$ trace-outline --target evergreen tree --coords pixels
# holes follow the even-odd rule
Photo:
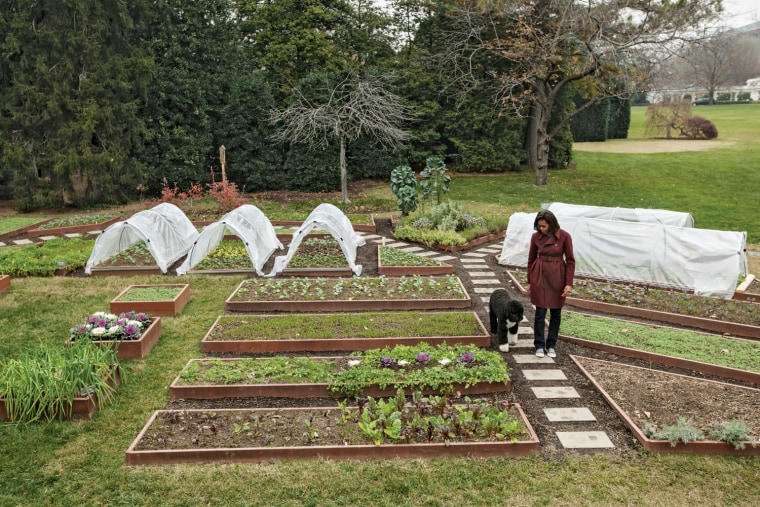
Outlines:
[[[141,2],[123,2],[116,0],[71,0],[52,2],[25,0],[7,0],[3,3],[0,39],[0,164],[13,174],[13,188],[19,207],[25,210],[41,207],[123,201],[141,179],[141,167],[134,157],[145,128],[137,115],[139,97],[143,94],[150,67],[150,60],[130,42],[134,13],[143,6]]]

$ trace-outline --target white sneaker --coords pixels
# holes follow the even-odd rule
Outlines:
[[[550,348],[547,352],[548,357],[552,358],[556,358],[557,356],[555,350],[556,349]]]
[[[540,358],[544,358],[544,350],[542,349],[537,349],[535,353],[536,357]]]

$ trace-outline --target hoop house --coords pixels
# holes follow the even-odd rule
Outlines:
[[[722,297],[729,300],[734,294],[739,275],[747,275],[746,250],[746,232],[733,232],[668,226],[660,224],[629,222],[558,216],[559,225],[572,235],[576,265],[576,274],[586,276],[618,281],[624,281],[680,289],[693,290],[696,294]],[[526,267],[536,213],[515,213],[510,218],[499,262],[503,265]]]
[[[114,224],[105,229],[96,241],[91,254],[85,267],[85,273],[89,275],[92,271],[92,267],[137,243],[143,240],[162,272],[166,273],[169,267],[187,253],[199,234],[190,221],[178,207],[169,203],[162,203],[152,208],[139,212],[128,219]]]
[[[322,203],[314,209],[301,226],[293,235],[293,239],[290,243],[288,253],[284,256],[280,256],[275,259],[275,268],[271,274],[280,273],[295,253],[301,242],[312,229],[317,228],[330,232],[340,246],[352,270],[358,277],[361,273],[363,267],[355,263],[356,259],[357,247],[362,246],[366,243],[365,239],[355,232],[350,221],[340,209],[330,203]]]
[[[261,270],[275,250],[285,248],[278,239],[274,228],[268,218],[254,205],[246,204],[235,209],[226,214],[218,221],[206,227],[195,241],[184,262],[177,270],[177,275],[183,275],[204,259],[222,240],[227,229],[231,231],[243,241],[247,252],[256,271],[259,276],[264,276]]]
[[[689,228],[694,227],[693,217],[690,213],[656,209],[604,207],[570,204],[555,202],[542,204],[540,208],[552,211],[556,216],[601,219],[621,221],[650,223]]]

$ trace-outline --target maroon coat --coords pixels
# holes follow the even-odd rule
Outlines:
[[[528,280],[530,287],[530,293],[531,303],[537,307],[544,308],[561,308],[565,303],[565,298],[561,296],[565,286],[573,286],[575,263],[572,241],[570,234],[559,228],[551,237],[537,231],[532,235],[528,259]]]

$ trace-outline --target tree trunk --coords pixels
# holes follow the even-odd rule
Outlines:
[[[528,165],[535,173],[534,182],[536,186],[547,185],[549,144],[550,140],[548,133],[548,127],[551,109],[550,99],[546,91],[546,85],[542,82],[537,82],[534,87],[536,96],[532,103],[526,131],[525,144]]]
[[[341,189],[341,203],[349,203],[347,184],[347,174],[346,151],[346,136],[341,134],[340,141],[340,167]]]

